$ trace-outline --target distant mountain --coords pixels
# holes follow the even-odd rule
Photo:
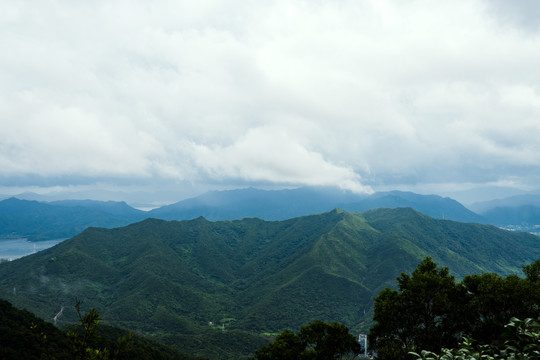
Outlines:
[[[88,306],[97,308],[107,322],[144,333],[196,355],[212,358],[242,358],[266,342],[261,333],[294,329],[315,319],[343,322],[354,331],[366,330],[371,320],[373,297],[386,286],[395,286],[395,278],[402,272],[411,272],[425,256],[431,256],[440,266],[448,266],[457,277],[475,273],[494,272],[504,275],[520,272],[521,266],[540,258],[539,238],[530,234],[508,232],[489,225],[469,224],[431,218],[410,208],[372,210],[361,213],[349,213],[342,210],[272,222],[254,218],[240,220],[211,222],[201,217],[187,221],[168,221],[149,219],[117,229],[90,228],[73,238],[42,252],[0,265],[0,295],[18,307],[28,309],[49,320],[64,306],[63,322],[76,319],[71,305],[75,296]]]
[[[147,217],[147,213],[143,211],[134,208],[123,202],[111,201],[81,200],[62,200],[58,201],[54,201],[47,203],[56,206],[94,209],[129,221],[139,221]]]
[[[483,216],[491,223],[499,226],[518,225],[540,225],[540,206],[526,205],[516,206],[496,207],[484,212]]]
[[[534,194],[512,196],[508,198],[500,199],[484,202],[475,203],[470,207],[482,215],[489,223],[501,226],[521,226],[521,230],[534,231],[534,225],[540,225],[540,195]]]
[[[341,206],[348,211],[364,211],[379,208],[387,208],[410,207],[429,216],[439,219],[445,219],[463,222],[467,222],[486,223],[486,220],[479,215],[471,211],[455,200],[448,198],[444,198],[437,195],[421,195],[410,192],[394,191],[389,192],[379,192],[355,202],[348,203]]]
[[[84,200],[67,200],[47,202],[40,202],[11,198],[0,202],[0,237],[13,236],[27,237],[31,240],[42,240],[71,237],[91,226],[108,228],[122,226],[151,217],[167,220],[187,220],[202,216],[210,220],[229,220],[255,217],[267,220],[281,220],[329,211],[337,207],[350,211],[363,211],[376,208],[384,208],[411,207],[432,217],[467,222],[486,223],[485,219],[469,210],[453,199],[432,195],[423,195],[397,191],[376,193],[371,195],[358,194],[331,187],[307,187],[303,188],[268,191],[250,188],[225,191],[215,191],[146,212],[131,207],[124,202]]]
[[[509,197],[501,199],[490,200],[490,201],[477,202],[469,206],[471,210],[481,214],[485,213],[490,210],[501,207],[505,208],[506,207],[533,206],[540,207],[540,194],[523,194]]]
[[[357,201],[366,196],[334,188],[305,187],[304,188],[277,190],[263,190],[251,188],[222,191],[211,191],[198,196],[152,210],[147,214],[151,217],[169,220],[181,220],[192,219],[202,216],[210,220],[223,220],[240,219],[248,217],[256,217],[267,220],[280,220],[317,213],[326,212],[343,203]]]
[[[455,200],[434,195],[421,195],[408,192],[393,191],[389,192],[381,192],[370,195],[353,193],[335,188],[325,187],[308,187],[296,189],[267,191],[250,188],[237,190],[208,192],[200,196],[182,201],[150,211],[148,216],[168,220],[180,220],[191,219],[202,216],[210,220],[217,220],[240,219],[247,217],[256,217],[267,220],[280,220],[317,213],[325,212],[337,207],[350,211],[362,211],[378,208],[384,208],[411,207],[432,217],[467,222],[486,222],[483,218],[469,210]]]
[[[77,205],[73,202],[63,206],[59,204],[54,205],[35,201],[21,200],[13,198],[0,201],[0,237],[25,237],[31,240],[59,239],[71,237],[92,226],[112,228],[126,225],[143,217],[136,218],[133,212],[126,212],[121,214],[119,208],[124,208],[124,205],[114,206],[110,204],[102,206],[93,205],[85,207]]]

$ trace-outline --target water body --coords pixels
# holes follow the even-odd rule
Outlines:
[[[0,239],[0,260],[14,260],[24,256],[32,254],[37,252],[51,247],[66,239],[58,239],[34,242],[29,241],[23,238],[17,238],[15,239]]]

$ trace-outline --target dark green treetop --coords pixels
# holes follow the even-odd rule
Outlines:
[[[536,279],[540,261],[523,267],[526,278],[522,279],[515,275],[504,277],[492,273],[465,276],[460,283],[456,283],[447,268],[440,268],[429,258],[425,258],[411,274],[402,274],[398,279],[398,290],[385,289],[375,298],[374,317],[375,323],[369,331],[370,345],[377,350],[380,359],[407,359],[410,352],[431,351],[437,353],[443,348],[455,348],[463,337],[472,338],[482,343],[497,346],[504,344],[505,325],[512,317],[527,318],[536,318],[540,316],[540,282]]]
[[[411,353],[412,356],[418,360],[474,360],[478,359],[489,360],[501,359],[512,360],[536,360],[540,359],[540,323],[536,320],[529,318],[522,320],[513,317],[505,327],[505,340],[504,344],[500,346],[495,346],[483,344],[479,344],[472,340],[465,338],[461,344],[456,348],[452,349],[442,349],[440,354],[424,350],[419,353]]]
[[[454,301],[460,298],[460,288],[455,284],[454,277],[449,274],[448,268],[440,268],[429,258],[425,258],[412,273],[412,276],[402,273],[398,280],[399,291],[386,288],[375,298],[374,313],[375,323],[370,332],[370,343],[377,348],[379,354],[388,358],[400,359],[406,357],[407,353],[418,348],[439,348],[449,342],[453,344],[457,343],[452,336],[452,332],[455,326],[456,315],[460,313],[460,303]]]
[[[255,356],[255,360],[317,360],[342,359],[348,356],[355,356],[359,354],[361,350],[360,345],[354,336],[349,333],[349,329],[344,325],[336,322],[329,323],[316,320],[308,325],[304,325],[297,334],[287,330],[278,335],[274,341],[256,351]]]

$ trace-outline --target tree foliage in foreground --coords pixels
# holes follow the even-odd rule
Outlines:
[[[79,317],[80,327],[76,331],[67,331],[67,336],[71,341],[76,359],[83,360],[108,360],[117,359],[120,353],[124,350],[131,339],[131,333],[118,339],[116,349],[112,350],[106,347],[101,346],[100,337],[98,332],[98,328],[101,320],[99,313],[96,309],[92,309],[87,313],[81,314],[80,308],[81,302],[77,300],[75,307]]]
[[[487,345],[478,345],[466,338],[456,349],[443,349],[440,354],[424,350],[420,353],[410,353],[418,360],[474,360],[478,359],[493,360],[497,359],[514,360],[536,360],[540,359],[540,323],[536,320],[529,318],[522,320],[513,317],[510,322],[505,326],[506,330],[504,334],[505,341],[503,346],[499,347]]]
[[[183,353],[170,347],[139,336],[131,336],[127,330],[101,324],[99,312],[93,309],[86,313],[81,313],[79,307],[77,310],[80,316],[80,321],[70,325],[66,328],[60,329],[50,323],[38,318],[28,311],[15,308],[7,301],[0,299],[0,359],[14,359],[37,360],[53,359],[57,360],[94,359],[139,360],[194,360],[198,358]]]
[[[538,318],[540,314],[540,260],[524,267],[525,280],[513,275],[502,277],[495,274],[469,275],[457,284],[446,268],[440,268],[429,258],[425,258],[410,275],[402,273],[398,279],[398,290],[385,289],[375,298],[374,315],[375,323],[369,333],[371,347],[376,348],[380,359],[407,359],[410,352],[431,351],[437,353],[444,349],[456,348],[462,338],[471,338],[481,343],[496,346],[503,346],[505,326],[512,317],[522,318]]]
[[[256,351],[255,356],[255,360],[315,360],[344,359],[350,356],[351,358],[357,355],[361,352],[360,344],[357,342],[355,337],[349,333],[349,329],[344,325],[336,322],[329,323],[316,320],[308,325],[302,326],[300,330],[297,334],[287,330],[278,335],[274,341]]]
[[[59,360],[73,360],[73,355],[69,341],[63,332],[50,323],[38,318],[33,314],[25,310],[21,310],[14,307],[7,301],[0,299],[0,359],[16,359],[37,360],[53,358]]]

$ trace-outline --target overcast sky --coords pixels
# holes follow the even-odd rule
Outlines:
[[[170,203],[209,189],[244,187],[290,187],[308,185],[335,185],[358,192],[399,189],[443,194],[493,185],[529,191],[540,189],[540,4],[535,0],[378,1],[374,0],[290,1],[5,1],[0,4],[0,194],[13,194],[24,191],[102,191],[169,196]]]

